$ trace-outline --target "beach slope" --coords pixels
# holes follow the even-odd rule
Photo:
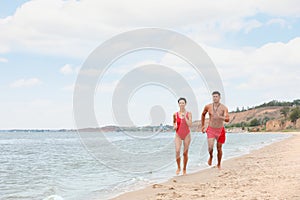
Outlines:
[[[192,199],[244,199],[300,199],[300,133],[293,133],[293,136],[283,141],[277,142],[238,158],[234,158],[223,162],[222,171],[215,168],[206,169],[196,173],[183,176],[177,176],[166,182],[161,184],[155,184],[144,189],[132,192],[128,192],[113,199],[117,200],[138,199],[160,200],[169,199],[183,199],[181,200]]]

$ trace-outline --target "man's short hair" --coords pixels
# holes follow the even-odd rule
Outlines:
[[[217,94],[217,95],[221,96],[220,92],[219,91],[215,91],[211,94],[213,95]]]

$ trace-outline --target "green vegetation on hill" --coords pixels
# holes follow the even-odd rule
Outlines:
[[[237,111],[233,111],[234,113],[237,112],[241,112],[254,109],[267,107],[282,106],[288,107],[295,106],[300,106],[300,99],[297,99],[291,102],[287,101],[281,101],[273,100],[269,102],[265,103],[264,103],[260,105],[249,108],[248,106],[246,110],[245,107],[242,107],[241,110],[238,106],[236,110]]]
[[[298,99],[291,102],[285,101],[280,101],[274,100],[267,103],[265,103],[255,107],[256,108],[264,107],[279,106],[299,106],[300,104],[300,99]]]
[[[289,117],[291,121],[295,123],[297,120],[298,119],[300,118],[300,107],[296,106],[298,107],[293,108],[290,113]]]
[[[278,101],[274,100],[267,103],[264,103],[260,105],[245,109],[242,106],[242,109],[237,108],[236,111],[230,113],[231,118],[230,122],[226,124],[226,128],[240,128],[243,130],[253,131],[274,130],[290,130],[299,128],[300,111],[300,99],[298,99],[290,102],[286,101]]]

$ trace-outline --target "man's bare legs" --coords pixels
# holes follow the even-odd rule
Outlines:
[[[177,169],[176,174],[177,176],[180,172],[181,170],[180,163],[181,165],[180,152],[182,142],[181,138],[176,134],[175,139],[175,147],[176,155]]]
[[[221,169],[221,165],[222,153],[222,144],[221,143],[217,143],[217,149],[218,153],[217,155],[218,159],[218,163],[217,166],[220,170]]]
[[[216,139],[213,138],[208,138],[207,142],[208,140],[208,150],[209,154],[208,165],[211,166],[212,165],[213,153],[214,140]]]
[[[184,150],[183,154],[184,160],[183,175],[186,175],[186,170],[188,159],[188,152],[191,139],[191,137],[189,133],[185,138],[184,141]]]
[[[208,165],[210,166],[212,165],[213,153],[214,140],[216,139],[213,138],[209,138],[208,141],[208,148],[209,154]],[[218,150],[217,154],[218,162],[217,166],[220,170],[221,168],[222,152],[222,144],[217,142],[217,152]]]

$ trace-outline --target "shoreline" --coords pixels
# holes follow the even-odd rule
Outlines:
[[[118,196],[111,198],[115,200],[136,199],[151,199],[155,200],[172,199],[253,199],[300,199],[300,175],[298,175],[300,170],[300,158],[291,156],[292,155],[299,155],[300,151],[297,147],[300,143],[300,132],[289,132],[292,136],[280,141],[276,141],[261,148],[252,151],[248,154],[231,158],[223,161],[221,171],[214,167],[207,168],[194,173],[188,174],[184,176],[177,176],[172,178],[165,182],[154,184],[138,190],[124,193]],[[289,166],[288,163],[294,163]]]

